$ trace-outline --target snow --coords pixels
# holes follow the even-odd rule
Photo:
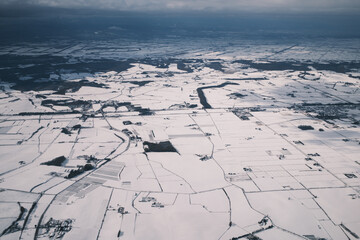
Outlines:
[[[98,46],[93,43],[32,44],[14,45],[0,49],[0,54],[18,55],[22,57],[47,55],[61,57],[75,68],[70,72],[50,72],[48,78],[30,79],[29,74],[19,74],[19,79],[39,84],[40,90],[14,90],[14,84],[0,82],[0,232],[9,227],[19,214],[18,201],[27,209],[28,221],[22,230],[1,236],[2,239],[46,239],[50,237],[41,226],[37,237],[35,225],[44,224],[51,218],[58,220],[72,219],[72,229],[64,234],[63,239],[227,239],[254,235],[262,239],[312,239],[312,235],[317,238],[342,239],[354,238],[352,232],[360,236],[359,203],[360,170],[359,165],[359,85],[357,69],[350,69],[345,73],[316,69],[316,63],[345,65],[346,61],[359,60],[357,43],[351,42],[302,44],[296,45],[254,42],[244,39],[235,41],[233,46],[218,46],[215,39],[211,49],[201,45],[200,39],[185,46],[182,40],[174,39],[178,46],[171,47],[159,39],[157,43],[149,41],[129,43],[103,42]],[[123,71],[116,69],[96,73],[76,71],[76,64],[102,60],[129,61],[131,67]],[[310,65],[308,71],[257,69],[256,65],[269,63]],[[59,78],[80,88],[69,89],[63,94],[53,94],[57,91],[40,87]],[[145,151],[143,141],[155,143],[169,141],[177,152],[157,152]],[[62,166],[40,165],[62,155],[67,159]],[[69,104],[53,104],[50,108],[41,103],[45,98],[54,102],[67,100]],[[79,170],[80,174],[70,179],[66,178],[72,170]],[[15,71],[34,66],[18,63]],[[197,92],[200,87],[210,108],[205,108],[204,99]],[[312,126],[313,130],[301,130],[300,125]],[[182,63],[193,71],[179,70]],[[216,69],[211,64],[222,64],[223,70]],[[95,168],[80,171],[87,164]],[[28,211],[33,203],[37,203],[32,212]],[[80,80],[86,80],[89,85],[83,85]],[[85,102],[88,108],[81,107]]]
[[[269,192],[251,193],[247,194],[247,195],[252,206],[260,211],[264,214],[270,216],[272,221],[275,226],[282,228],[294,233],[302,236],[307,235],[313,235],[320,238],[320,237],[327,238],[329,237],[325,230],[322,228],[320,223],[317,219],[312,212],[314,210],[311,208],[307,208],[306,205],[302,204],[301,200],[296,199],[290,192],[284,192],[279,191],[275,192]]]

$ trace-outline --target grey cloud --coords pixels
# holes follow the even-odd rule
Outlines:
[[[193,10],[226,11],[239,11],[262,12],[271,12],[275,11],[288,12],[348,12],[346,11],[356,12],[360,11],[360,0],[2,0],[0,4],[5,5],[22,5],[26,4],[34,6],[59,7],[70,8],[87,8],[104,9],[125,10],[148,11],[175,10]]]

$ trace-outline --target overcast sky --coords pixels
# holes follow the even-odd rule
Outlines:
[[[0,0],[0,7],[9,6],[22,8],[27,5],[35,6],[48,7],[75,8],[84,8],[105,9],[139,11],[154,11],[171,10],[180,11],[184,10],[209,11],[231,11],[254,12],[284,12],[288,13],[325,12],[337,12],[335,13],[351,12],[360,13],[360,0]]]

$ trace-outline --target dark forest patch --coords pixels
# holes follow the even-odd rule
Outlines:
[[[232,93],[227,95],[228,96],[232,99],[243,98],[247,96],[246,94],[236,93]]]
[[[50,107],[55,106],[66,106],[73,110],[76,108],[81,108],[84,110],[88,110],[92,107],[92,103],[90,101],[76,100],[72,99],[60,100],[46,99],[41,102],[42,107],[43,106],[52,108]]]
[[[152,82],[155,82],[150,80],[148,81],[121,81],[124,83],[130,83],[136,85],[138,85],[140,87],[144,86]]]
[[[308,125],[299,125],[298,128],[302,130],[314,130],[314,128],[312,126]]]
[[[177,152],[177,151],[174,147],[170,141],[166,141],[155,143],[150,142],[146,141],[144,141],[143,144],[145,152]]]
[[[63,166],[63,163],[67,160],[64,156],[60,156],[58,157],[57,157],[47,162],[40,163],[42,164],[40,165],[55,166]]]
[[[324,70],[333,71],[339,73],[344,73],[349,72],[353,69],[360,69],[360,62],[346,62],[330,61],[327,63],[302,62],[296,61],[271,61],[263,63],[261,62],[256,62],[249,60],[237,60],[232,63],[240,63],[245,65],[244,69],[245,68],[249,67],[265,71],[283,71],[287,70],[292,71],[301,71],[305,72],[311,70],[310,67],[312,67],[320,71]]]
[[[2,67],[0,70],[0,77],[2,81],[16,84],[11,88],[22,91],[36,91],[51,90],[56,91],[57,94],[63,94],[66,92],[76,92],[83,86],[87,86],[103,88],[107,86],[106,85],[88,81],[84,79],[78,82],[72,82],[60,79],[58,80],[50,80],[50,74],[57,74],[62,72],[71,73],[87,73],[94,74],[98,72],[104,72],[113,71],[122,72],[132,67],[129,60],[122,60],[124,61],[107,59],[80,61],[73,63],[69,63],[67,58],[47,55],[36,56],[0,55],[0,62]],[[28,76],[28,80],[20,80],[20,76]],[[23,68],[19,68],[18,65],[27,65],[30,67]]]

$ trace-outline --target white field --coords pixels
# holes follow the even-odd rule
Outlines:
[[[345,61],[359,60],[358,49],[335,43],[331,52],[328,46],[296,45],[254,45],[244,40],[242,47],[211,51],[195,43],[170,50],[165,44],[135,43],[130,51],[110,43],[104,43],[101,51],[84,43],[66,47],[16,46],[0,49],[0,54],[15,54],[33,56],[48,54],[67,58],[70,63],[76,63],[80,59],[106,59],[154,57],[161,56],[165,51],[185,61],[192,71],[182,71],[174,61],[162,69],[150,63],[133,62],[128,70],[91,73],[54,73],[49,76],[50,80],[61,78],[74,84],[84,79],[92,83],[104,84],[106,88],[82,85],[78,91],[55,94],[53,90],[35,91],[18,91],[10,84],[0,82],[0,239],[45,239],[52,238],[45,225],[51,218],[57,220],[72,219],[72,229],[64,234],[63,239],[246,239],[254,235],[263,240],[295,239],[325,239],[329,240],[356,239],[360,234],[360,130],[359,87],[358,70],[353,69],[346,73],[311,68],[307,71],[274,71],[251,68],[235,60],[251,60],[255,63],[266,63],[270,61],[307,60],[324,62],[340,60]],[[145,152],[143,141],[155,143],[170,141],[176,152]],[[73,171],[90,162],[96,167],[71,178],[65,178]],[[85,101],[92,107],[85,109],[80,106],[63,106],[60,101]],[[67,160],[60,166],[49,166],[41,164],[63,155]],[[12,231],[5,232],[20,215],[19,203],[26,210]],[[212,108],[204,108],[198,92],[200,87]],[[220,62],[224,68],[222,72],[209,67],[211,62]],[[37,94],[44,95],[54,102],[46,107]],[[312,130],[300,130],[300,125],[311,126]],[[22,65],[18,68],[31,68],[33,65]],[[25,82],[31,76],[19,76]],[[275,53],[288,48],[285,52]]]

